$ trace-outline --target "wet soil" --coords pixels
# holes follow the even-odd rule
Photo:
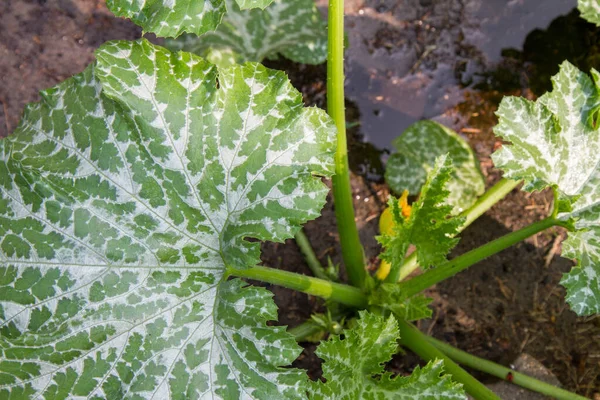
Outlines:
[[[378,234],[377,220],[390,192],[381,180],[386,152],[362,140],[365,136],[382,148],[409,122],[425,117],[434,117],[464,134],[478,154],[489,187],[500,178],[489,156],[500,144],[490,129],[496,123],[493,113],[503,94],[515,94],[533,98],[547,87],[547,80],[561,56],[552,51],[536,52],[541,43],[559,43],[555,47],[582,48],[568,56],[582,68],[598,67],[596,47],[598,31],[578,19],[570,1],[558,1],[551,19],[546,9],[533,28],[526,24],[537,11],[530,1],[521,0],[499,9],[497,2],[463,1],[350,1],[347,8],[350,45],[349,63],[363,63],[349,66],[347,118],[351,126],[351,160],[355,172],[352,182],[357,221],[371,268],[375,268],[379,247],[373,237]],[[600,394],[600,317],[578,318],[564,303],[564,291],[558,282],[574,263],[559,256],[565,233],[558,229],[544,232],[494,256],[431,289],[434,318],[420,323],[421,329],[481,357],[509,365],[522,353],[528,353],[553,372],[565,387],[590,397]],[[140,30],[129,22],[112,17],[101,0],[11,0],[0,2],[0,137],[14,131],[25,103],[39,100],[37,92],[81,71],[93,58],[93,50],[108,39],[133,39],[140,36]],[[453,257],[546,216],[550,206],[549,193],[528,194],[515,190],[464,232]],[[333,205],[330,198],[320,218],[306,225],[306,231],[321,262],[341,263]],[[286,70],[296,88],[302,91],[307,104],[325,106],[325,66],[303,66],[280,60],[267,63],[272,67]],[[295,326],[323,307],[321,300],[270,285],[280,310],[280,324]],[[282,244],[264,243],[262,260],[265,265],[311,274],[293,240]],[[513,18],[520,14],[519,30],[541,28],[525,37],[507,33],[507,45],[497,42],[498,18]],[[314,345],[309,344],[295,365],[308,369],[312,378],[320,377],[320,361],[314,354]],[[419,361],[411,354],[395,359],[389,368],[407,374]],[[395,106],[405,104],[418,105],[420,112],[408,114]],[[373,141],[374,134],[385,130],[388,136]],[[362,79],[367,85],[362,93],[356,86]],[[521,7],[534,7],[527,13],[517,14]],[[399,52],[409,52],[411,59],[399,58]],[[388,86],[395,78],[399,87]],[[493,49],[508,48],[500,54]],[[360,18],[373,20],[374,26]]]

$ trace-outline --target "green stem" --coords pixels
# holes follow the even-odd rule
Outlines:
[[[297,342],[303,342],[307,338],[325,330],[326,329],[312,321],[309,320],[293,328],[288,329],[287,333],[290,333],[294,337]]]
[[[337,130],[337,148],[335,156],[335,174],[332,179],[335,211],[343,259],[349,280],[354,286],[362,287],[366,279],[365,263],[363,250],[359,237],[355,219],[349,171],[346,133],[343,60],[344,52],[344,0],[329,0],[328,27],[327,91],[327,100],[328,112],[336,124]]]
[[[422,291],[448,278],[488,257],[501,251],[535,234],[553,226],[560,225],[564,225],[562,221],[550,217],[532,224],[524,228],[506,235],[468,252],[449,261],[414,278],[399,284],[405,296],[409,297]]]
[[[586,400],[583,397],[565,390],[515,371],[509,368],[481,358],[472,355],[431,337],[426,337],[428,341],[438,349],[455,361],[469,367],[506,380],[511,376],[510,382],[528,389],[551,397],[560,400]]]
[[[520,181],[515,181],[503,178],[482,195],[472,206],[461,214],[465,219],[465,221],[461,228],[461,231],[470,225],[488,210],[501,200],[517,186],[519,185]]]
[[[305,234],[303,230],[299,230],[295,236],[296,245],[297,244],[304,256],[308,266],[316,277],[322,279],[327,280],[331,280],[323,268],[316,255],[311,245],[309,240]]]
[[[555,218],[557,217],[559,210],[559,195],[558,190],[557,188],[553,186],[552,188],[553,192],[553,206],[552,217]]]
[[[444,369],[447,373],[452,375],[452,379],[457,382],[462,383],[467,393],[478,400],[499,399],[493,392],[478,381],[429,342],[427,336],[421,332],[415,327],[403,320],[399,320],[400,336],[400,344],[410,349],[420,357],[428,362],[437,359],[442,359],[444,362]]]
[[[230,275],[252,279],[284,287],[326,299],[328,299],[353,307],[362,309],[366,308],[368,304],[368,300],[361,290],[355,287],[303,275],[278,269],[259,266],[255,266],[247,269],[239,269],[229,268],[227,272]]]
[[[461,232],[465,229],[483,214],[502,199],[516,187],[520,182],[503,178],[487,191],[468,209],[460,215],[465,218],[464,224],[460,227],[459,232]],[[403,280],[419,267],[416,256],[416,252],[407,257],[400,269],[399,281]]]

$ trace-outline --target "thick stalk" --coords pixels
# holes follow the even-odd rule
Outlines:
[[[565,390],[515,371],[511,369],[482,358],[477,357],[431,337],[427,337],[427,340],[439,350],[455,361],[463,365],[509,381],[515,384],[536,392],[546,395],[559,400],[584,400],[586,398]]]
[[[304,233],[303,230],[299,230],[295,235],[295,239],[296,243],[302,252],[309,267],[315,276],[318,278],[326,280],[331,280],[324,270],[315,253],[312,247],[308,238]]]
[[[402,320],[399,321],[400,335],[400,344],[410,349],[420,357],[428,362],[437,359],[442,359],[444,362],[444,370],[451,375],[453,380],[463,384],[465,391],[477,400],[500,399],[493,392],[478,381],[429,342],[426,335],[420,332],[417,328]]]
[[[448,278],[488,257],[497,253],[535,234],[553,226],[563,225],[563,222],[550,217],[532,224],[524,228],[506,235],[455,258],[408,281],[402,282],[400,284],[404,294],[409,297],[422,291]]]
[[[343,57],[344,53],[344,0],[329,0],[328,27],[327,91],[327,102],[328,112],[336,124],[337,130],[337,148],[335,156],[335,174],[332,179],[336,219],[343,258],[349,280],[354,286],[361,287],[365,281],[366,274],[363,249],[359,239],[358,230],[356,225],[350,181],[347,148],[345,110]]]
[[[487,191],[468,209],[460,215],[465,218],[464,224],[460,227],[459,232],[461,232],[465,229],[483,214],[502,199],[520,183],[520,182],[503,178]],[[403,264],[400,268],[399,282],[403,280],[419,267],[416,256],[416,252],[406,258]]]
[[[229,268],[227,272],[230,275],[252,279],[284,287],[326,299],[329,299],[345,305],[361,309],[367,308],[368,300],[361,290],[355,287],[328,281],[291,272],[277,269],[259,266],[255,266],[247,269],[239,269]]]

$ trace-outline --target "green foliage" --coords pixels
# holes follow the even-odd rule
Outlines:
[[[107,0],[107,7],[117,16],[131,19],[136,24],[140,26],[147,32],[151,32],[160,37],[176,37],[185,32],[197,34],[201,34],[216,29],[226,12],[226,5],[224,0],[154,0],[150,1],[130,0]],[[236,0],[238,6],[242,9],[258,8],[263,9],[269,5],[273,0]]]
[[[389,159],[386,167],[385,178],[391,189],[397,193],[407,190],[412,194],[416,194],[420,192],[429,171],[434,167],[435,161],[438,157],[447,154],[452,161],[454,169],[447,185],[449,192],[446,202],[454,207],[453,213],[457,214],[469,208],[485,190],[485,183],[479,167],[479,163],[470,145],[454,131],[434,121],[424,120],[413,124],[404,131],[393,143],[397,150]]]
[[[397,199],[390,199],[390,207],[394,223],[392,235],[384,234],[377,239],[386,248],[379,257],[390,263],[393,270],[402,264],[410,243],[415,245],[419,264],[424,268],[440,264],[444,262],[448,253],[457,243],[459,239],[454,237],[459,231],[464,219],[460,217],[451,217],[452,207],[445,202],[450,192],[446,189],[446,183],[451,179],[452,168],[450,159],[446,156],[440,156],[429,173],[418,200],[412,206],[412,210],[407,218],[402,214],[402,210]]]
[[[525,181],[524,189],[531,191],[552,187],[557,190],[560,204],[558,218],[573,224],[574,230],[564,244],[563,256],[577,258],[580,264],[563,277],[562,283],[567,289],[567,300],[575,312],[586,315],[600,312],[600,133],[598,127],[598,113],[600,101],[599,85],[600,74],[592,69],[592,79],[566,61],[561,65],[560,72],[552,78],[554,90],[542,96],[536,102],[514,97],[504,98],[498,111],[499,121],[495,133],[511,143],[492,155],[496,166],[502,169],[508,178]]]
[[[409,298],[405,296],[397,283],[383,283],[374,291],[369,295],[369,305],[381,307],[390,311],[399,319],[410,321],[415,321],[421,319],[430,318],[432,315],[432,311],[429,306],[433,300],[423,295],[416,295]]]
[[[306,64],[318,64],[324,62],[327,56],[327,27],[313,0],[297,0],[293,1],[275,0],[266,10],[241,10],[234,0],[226,0],[228,12],[224,17],[222,22],[214,32],[208,32],[200,36],[186,34],[177,39],[166,41],[168,48],[193,52],[218,65],[224,65],[249,61],[261,61],[265,58],[271,58],[281,54],[293,61]]]
[[[336,132],[328,116],[320,110],[303,108],[301,96],[283,74],[255,64],[219,69],[191,53],[171,53],[146,41],[118,42],[107,43],[96,52],[97,62],[80,74],[43,93],[43,102],[29,106],[16,133],[0,142],[0,398],[61,398],[79,396],[91,398],[302,398],[306,377],[303,371],[286,368],[302,351],[283,327],[266,326],[278,316],[270,292],[227,277],[228,270],[253,266],[259,261],[260,244],[244,238],[279,241],[291,238],[303,223],[318,216],[328,189],[316,175],[331,175]]]
[[[581,13],[581,17],[585,19],[590,22],[600,26],[600,0],[578,0],[578,8]]]
[[[374,314],[362,311],[355,327],[345,330],[343,336],[335,336],[320,344],[317,350],[318,356],[323,359],[323,375],[327,382],[311,382],[309,393],[313,399],[338,399],[342,400],[369,399],[465,399],[461,385],[452,382],[448,375],[443,375],[443,362],[439,360],[431,362],[422,369],[417,367],[409,377],[393,377],[391,373],[384,371],[383,364],[389,361],[398,348],[399,331],[397,323],[393,315],[386,319]]]

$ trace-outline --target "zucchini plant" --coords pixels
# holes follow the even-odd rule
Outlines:
[[[599,72],[592,71],[593,80],[566,62],[553,80],[554,90],[534,102],[514,97],[502,100],[496,133],[509,142],[493,158],[506,177],[485,193],[475,157],[459,136],[436,123],[422,121],[396,142],[398,153],[391,160],[387,179],[398,194],[381,220],[382,265],[373,277],[367,271],[355,221],[350,187],[345,129],[343,55],[343,0],[330,0],[328,42],[328,112],[303,106],[300,93],[292,87],[284,73],[265,68],[256,62],[214,64],[192,53],[170,51],[145,40],[108,42],[98,49],[95,62],[83,72],[42,93],[42,102],[28,106],[17,130],[0,145],[0,398],[181,399],[219,398],[412,399],[497,398],[456,363],[479,369],[556,398],[576,400],[579,396],[470,355],[422,334],[410,322],[431,316],[423,290],[540,231],[558,225],[570,231],[564,254],[579,262],[563,280],[571,308],[582,316],[600,312],[600,201]],[[328,190],[321,179],[331,177],[342,253],[349,283],[339,283],[310,256],[315,278],[259,265],[260,241],[281,241],[295,236],[302,242],[301,225],[318,216]],[[239,16],[245,9],[268,6],[269,1],[174,0],[146,2],[111,0],[108,7],[158,35],[201,34],[216,28],[227,8]],[[445,258],[459,240],[458,233],[523,181],[525,190],[553,189],[555,206],[549,217],[453,259]],[[269,290],[246,284],[241,278],[263,281],[326,299],[331,311],[289,331],[266,323],[278,317]],[[317,347],[317,355],[323,359],[324,381],[310,381],[304,371],[289,367],[302,351],[296,341],[327,329],[333,333]],[[429,363],[408,376],[395,376],[383,368],[401,346],[412,350]],[[273,17],[254,9],[248,26],[265,23]],[[274,55],[265,51],[244,54],[241,47],[231,61]],[[305,54],[312,46],[294,46],[315,63],[321,56]],[[275,47],[272,52],[293,56],[291,48]],[[411,279],[405,279],[420,266],[425,272]],[[421,195],[409,206],[408,192]],[[255,32],[280,28],[268,24]],[[221,29],[240,39],[230,26]],[[285,0],[272,5],[284,9]],[[407,256],[410,244],[417,249]]]

